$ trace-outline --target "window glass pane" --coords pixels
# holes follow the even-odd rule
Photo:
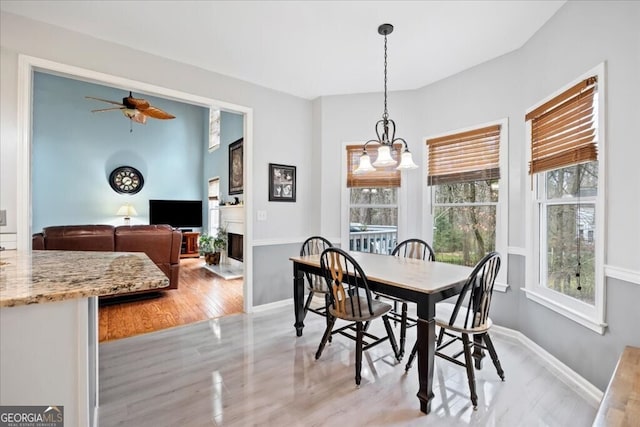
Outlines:
[[[349,212],[350,229],[349,234],[349,250],[390,254],[397,243],[398,210],[397,203],[397,188],[374,188],[370,189],[356,188],[350,188],[350,195],[351,206]]]
[[[546,187],[548,199],[579,197],[595,197],[597,194],[598,168],[598,161],[584,163],[546,172]]]
[[[350,188],[350,204],[382,204],[397,205],[397,188]]]
[[[436,206],[434,210],[434,249],[437,261],[473,266],[487,253],[495,250],[496,216],[496,206],[462,206],[458,207],[444,206]]]
[[[498,202],[498,180],[484,180],[479,181],[438,185],[434,186],[435,193],[435,203],[453,203],[476,202]]]
[[[547,260],[546,287],[593,305],[595,300],[595,204],[583,204],[579,205],[573,204],[551,205],[547,206]],[[582,289],[578,290],[578,283]],[[579,271],[579,281],[577,276]]]

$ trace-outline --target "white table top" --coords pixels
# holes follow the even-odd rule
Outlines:
[[[454,286],[465,281],[473,270],[471,267],[456,265],[447,263],[426,261],[415,259],[398,257],[387,255],[362,252],[348,252],[360,265],[369,280],[424,293],[435,293]],[[290,260],[300,263],[320,267],[320,255],[301,256],[291,257]]]

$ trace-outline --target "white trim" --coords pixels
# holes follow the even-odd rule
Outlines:
[[[221,109],[244,114],[244,170],[246,175],[244,180],[245,230],[246,239],[244,244],[245,264],[245,278],[243,286],[243,310],[248,313],[252,311],[253,291],[253,252],[247,250],[253,235],[252,196],[253,170],[253,108],[209,98],[91,70],[26,55],[18,54],[17,97],[17,164],[18,168],[17,181],[17,250],[30,251],[32,230],[31,199],[31,169],[32,89],[33,72],[38,71],[45,72],[97,84],[106,84],[128,90],[155,95],[181,102],[185,102],[205,107],[215,106]]]
[[[296,244],[301,245],[309,236],[293,238],[282,238],[260,239],[255,240],[251,243],[253,247],[283,245]],[[334,245],[338,245],[342,239],[339,237],[333,237],[331,238],[326,238]]]
[[[293,306],[293,297],[288,299],[282,300],[253,307],[253,312],[255,313],[260,312],[264,312],[273,309],[278,309],[286,307],[290,307]]]
[[[539,231],[543,226],[539,211],[540,206],[538,184],[540,177],[533,177],[534,186],[529,196],[525,198],[526,244],[527,248],[525,268],[525,291],[528,298],[602,335],[606,327],[605,318],[606,297],[605,288],[605,271],[604,273],[606,210],[605,200],[606,184],[605,180],[606,150],[606,71],[604,61],[582,75],[576,78],[554,93],[527,109],[527,113],[570,88],[578,82],[595,74],[598,78],[598,159],[599,166],[598,183],[598,192],[595,203],[596,221],[595,242],[595,295],[594,304],[590,305],[542,286],[540,276],[541,240]],[[531,161],[531,120],[525,122],[525,140],[527,144],[527,162]],[[525,167],[522,172],[528,179],[528,172]]]
[[[507,253],[509,254],[522,256],[526,257],[527,255],[527,249],[523,247],[519,247],[509,246],[507,249]]]
[[[533,352],[536,356],[540,357],[550,371],[555,374],[558,378],[568,386],[583,396],[592,407],[597,409],[603,397],[603,392],[565,364],[519,331],[500,326],[494,324],[490,330],[497,335],[515,340]]]
[[[494,283],[494,291],[503,292],[501,293],[506,293],[510,286],[509,284],[503,283],[497,281],[495,282]]]
[[[608,325],[595,319],[593,319],[578,311],[568,307],[560,303],[559,302],[531,289],[521,288],[521,290],[525,292],[527,298],[542,305],[547,308],[560,314],[577,323],[602,335],[604,334],[604,330]]]
[[[638,285],[640,285],[640,271],[636,271],[619,267],[608,265],[604,265],[604,272],[606,277],[612,278]]]

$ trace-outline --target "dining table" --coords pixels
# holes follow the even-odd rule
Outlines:
[[[436,303],[459,294],[472,271],[471,267],[454,264],[355,251],[350,251],[349,254],[358,262],[367,277],[369,288],[373,291],[416,303],[417,307],[417,358],[419,385],[417,396],[420,402],[420,410],[427,415],[430,411],[431,402],[434,395],[432,389],[434,373],[434,362],[436,337],[434,320]],[[322,275],[320,264],[320,254],[304,256],[294,256],[289,258],[293,263],[293,291],[296,335],[301,337],[303,333],[305,312],[304,307],[304,296],[305,288],[304,277],[305,273]],[[483,355],[479,353],[474,355],[478,363]]]

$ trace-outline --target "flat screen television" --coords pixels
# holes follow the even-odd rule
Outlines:
[[[150,224],[168,224],[176,228],[195,227],[202,227],[203,220],[202,217],[202,200],[149,200],[149,220]]]

